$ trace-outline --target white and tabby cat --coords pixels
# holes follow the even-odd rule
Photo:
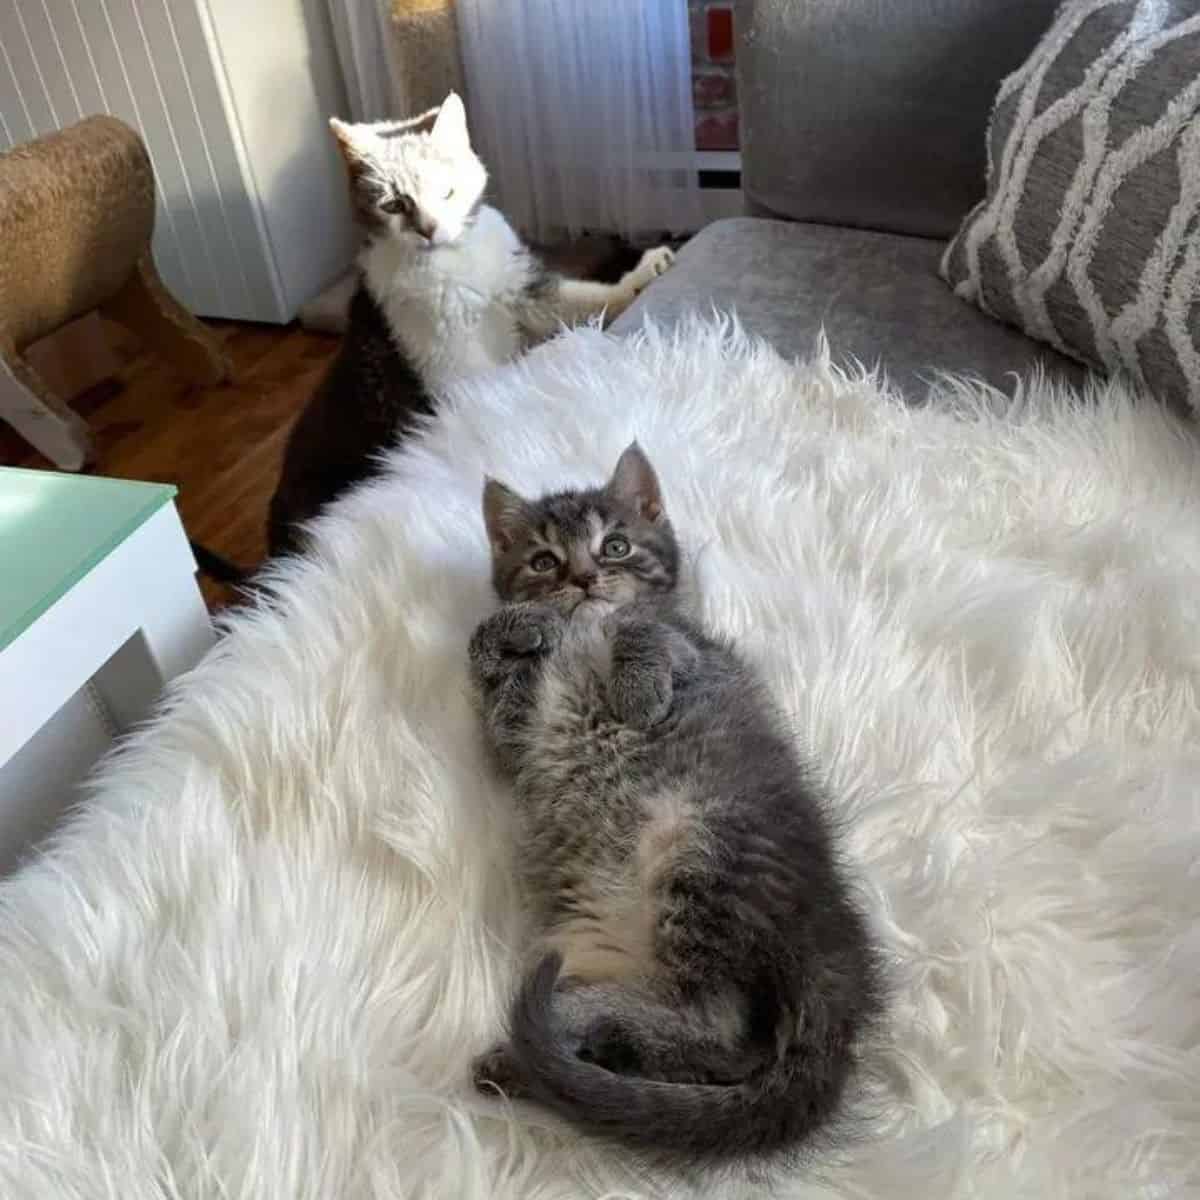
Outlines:
[[[349,323],[340,353],[292,430],[269,516],[268,541],[272,555],[300,548],[299,528],[337,496],[379,469],[379,456],[422,415],[432,412],[437,394],[455,379],[500,365],[567,325],[604,313],[610,318],[624,310],[644,287],[669,267],[674,256],[666,246],[651,250],[615,285],[572,279],[548,272],[497,210],[481,203],[488,175],[471,147],[463,103],[453,92],[439,108],[411,121],[353,125],[334,120],[330,124],[349,169],[354,206],[368,234],[359,262],[360,283],[349,308]]]
[[[643,288],[672,264],[673,252],[664,246],[646,252],[637,267],[614,285],[576,280],[548,273],[498,211],[482,202],[488,174],[471,147],[463,101],[452,92],[441,106],[429,132],[416,131],[429,114],[412,122],[354,125],[331,122],[351,170],[358,209],[375,231],[360,259],[367,285],[384,311],[393,334],[429,387],[506,362],[526,347],[555,333],[563,323],[574,324],[603,312],[611,319],[629,306]]]

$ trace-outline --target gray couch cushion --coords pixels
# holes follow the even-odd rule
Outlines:
[[[634,329],[647,315],[670,325],[687,311],[734,310],[748,331],[763,336],[787,356],[807,356],[823,325],[838,361],[880,362],[912,402],[922,399],[935,369],[940,368],[977,375],[998,387],[1011,391],[1011,372],[1024,372],[1040,361],[1053,374],[1077,383],[1084,373],[1076,364],[1038,343],[962,304],[936,275],[941,244],[927,239],[756,218],[733,218],[710,224],[682,249],[675,264],[613,326],[618,331]]]
[[[988,197],[967,220],[945,255],[942,271],[961,297],[1094,366],[1127,370],[1163,400],[1200,407],[1200,0],[1159,0],[1154,5],[1106,0],[1071,0],[1022,70],[1008,79],[998,96],[990,133]]]
[[[984,189],[984,135],[990,107],[1001,78],[1017,67],[1049,25],[1059,0],[739,0],[736,6],[737,52],[744,191],[759,205],[791,218],[947,238]]]

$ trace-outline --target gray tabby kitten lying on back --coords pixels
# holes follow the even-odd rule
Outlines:
[[[880,1006],[879,977],[870,939],[837,861],[821,798],[782,730],[762,685],[729,645],[706,634],[680,612],[675,597],[679,555],[654,470],[634,443],[604,489],[562,492],[529,502],[493,479],[485,485],[483,506],[501,609],[481,624],[470,641],[470,661],[490,747],[513,784],[519,812],[519,863],[537,930],[533,964],[512,1009],[509,1041],[476,1061],[476,1084],[541,1101],[586,1131],[677,1160],[726,1162],[793,1149],[834,1115],[854,1061],[856,1044]]]

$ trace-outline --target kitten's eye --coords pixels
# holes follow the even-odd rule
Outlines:
[[[558,565],[558,560],[552,553],[546,552],[540,552],[532,558],[529,565],[533,571],[540,573],[546,573],[557,569]]]
[[[381,211],[390,215],[409,214],[412,207],[412,202],[408,196],[396,194],[379,204]]]
[[[602,547],[602,553],[606,558],[619,559],[628,556],[631,550],[631,545],[627,538],[619,534],[614,534],[605,538]]]

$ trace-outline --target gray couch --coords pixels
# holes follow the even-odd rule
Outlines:
[[[1040,362],[1051,376],[1078,383],[1083,369],[1054,350],[992,320],[958,299],[936,273],[942,248],[985,187],[985,136],[990,106],[1002,78],[1021,64],[1050,22],[1059,0],[738,0],[736,8],[744,192],[750,217],[717,221],[685,245],[674,268],[619,320],[616,329],[636,328],[647,315],[669,324],[690,308],[736,310],[743,324],[790,356],[807,355],[823,326],[836,358],[881,365],[910,400],[919,403],[936,369],[967,372],[1009,391],[1014,377]]]

